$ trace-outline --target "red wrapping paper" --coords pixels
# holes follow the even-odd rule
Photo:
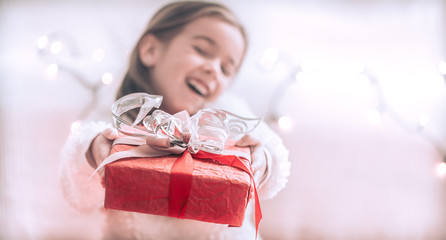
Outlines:
[[[169,188],[172,164],[182,155],[167,155],[169,156],[146,158],[128,158],[111,163],[105,166],[104,180],[105,190],[105,208],[166,216],[169,216]],[[246,207],[253,189],[249,174],[242,170],[234,167],[223,165],[211,160],[192,159],[194,166],[189,196],[184,209],[184,218],[236,226],[242,226]],[[135,146],[126,145],[114,145],[111,153],[128,150]],[[249,148],[237,148],[237,151],[249,152]]]

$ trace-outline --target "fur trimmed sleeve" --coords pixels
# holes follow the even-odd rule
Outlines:
[[[261,146],[264,148],[267,161],[267,170],[265,173],[265,178],[258,187],[259,198],[268,199],[275,197],[279,191],[285,187],[290,173],[289,151],[284,145],[281,138],[264,122],[262,121],[254,131],[250,133],[253,137],[261,142]],[[226,93],[209,107],[214,107],[227,110],[244,117],[254,117],[254,115],[243,100],[236,96]]]
[[[286,185],[290,172],[289,151],[283,144],[282,140],[276,133],[272,131],[266,123],[262,121],[260,125],[252,132],[250,133],[253,137],[261,142],[261,146],[264,148],[267,161],[267,170],[265,173],[265,180],[260,183],[259,187],[259,197],[263,199],[269,199],[275,197],[279,191],[283,189]]]
[[[61,151],[60,156],[61,161],[60,170],[60,177],[63,195],[70,205],[81,212],[87,213],[99,209],[103,206],[104,196],[104,191],[98,173],[89,178],[94,170],[89,164],[86,157],[86,153],[90,146],[92,140],[102,131],[108,127],[112,127],[110,123],[102,122],[89,122],[82,125],[75,131],[70,134]]]

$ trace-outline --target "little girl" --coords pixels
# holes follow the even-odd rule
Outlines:
[[[247,47],[247,41],[244,29],[231,11],[220,4],[208,2],[183,1],[169,4],[159,10],[153,17],[134,48],[127,73],[118,91],[117,98],[136,92],[145,92],[164,96],[160,109],[172,114],[185,109],[192,115],[202,108],[209,107],[224,109],[239,115],[248,117],[252,114],[240,99],[223,93],[232,82],[242,63]],[[104,193],[99,173],[88,179],[95,169],[109,154],[112,141],[117,135],[110,122],[92,121],[84,124],[68,138],[62,151],[61,181],[65,197],[74,208],[84,212],[90,212],[103,209]],[[226,225],[108,209],[101,212],[105,213],[104,239],[255,239],[256,232],[253,222],[253,200],[248,205],[242,227],[230,227]],[[263,121],[254,131],[240,139],[235,145],[251,147],[252,156],[252,168],[260,199],[272,198],[285,186],[289,172],[288,152],[281,140]]]

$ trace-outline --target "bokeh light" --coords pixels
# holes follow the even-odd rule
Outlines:
[[[263,53],[263,54],[260,60],[260,66],[265,70],[272,70],[274,67],[276,63],[276,62],[279,58],[279,51],[273,48],[267,48]]]
[[[278,124],[280,128],[281,129],[286,131],[291,129],[293,125],[292,119],[288,116],[283,116],[278,119]]]
[[[71,132],[74,132],[78,130],[81,125],[82,121],[78,120],[76,121],[74,121],[71,125]]]
[[[112,73],[108,72],[107,72],[103,74],[101,78],[102,83],[105,85],[107,85],[111,83],[113,79],[113,77]]]
[[[38,49],[43,49],[47,47],[48,43],[48,37],[44,35],[45,36],[41,36],[37,39],[37,43],[36,44]]]
[[[438,164],[436,171],[437,171],[437,175],[441,177],[444,177],[446,174],[446,163],[444,162],[440,162],[442,163]]]
[[[57,64],[53,63],[47,66],[45,71],[48,78],[52,79],[58,74],[59,68]]]

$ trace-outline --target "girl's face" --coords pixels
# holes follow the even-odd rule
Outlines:
[[[241,63],[245,48],[244,39],[239,29],[215,17],[202,17],[186,25],[182,31],[178,34],[168,43],[163,43],[156,39],[151,39],[153,48],[146,48],[149,59],[151,69],[152,87],[155,94],[163,95],[163,101],[161,107],[164,111],[172,114],[182,110],[187,110],[190,114],[194,114],[208,102],[214,100],[226,89],[233,79]],[[142,53],[141,58],[146,57]]]

